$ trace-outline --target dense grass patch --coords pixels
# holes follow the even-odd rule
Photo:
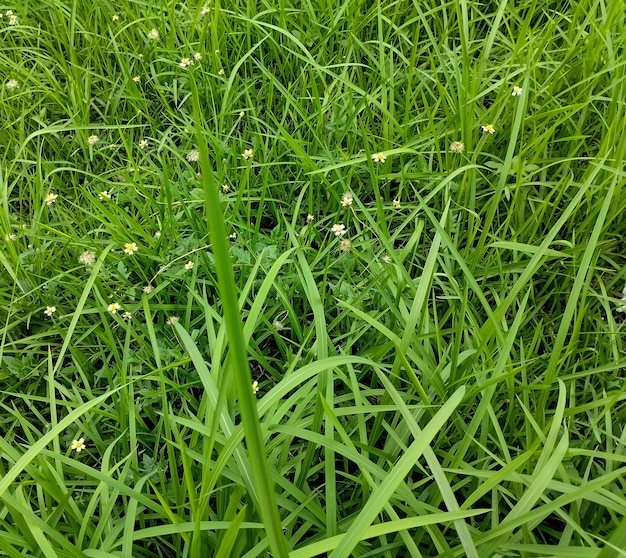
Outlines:
[[[606,0],[311,2],[97,2],[46,0],[3,6],[0,105],[0,320],[0,556],[210,556],[561,557],[604,558],[626,556],[626,411],[624,335],[626,321],[625,27],[623,3]]]

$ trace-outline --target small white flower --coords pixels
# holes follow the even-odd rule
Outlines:
[[[138,247],[136,243],[135,242],[131,242],[129,243],[125,243],[124,248],[124,252],[129,255],[133,255],[138,251]]]
[[[77,451],[75,452],[79,453],[84,449],[86,448],[86,444],[84,442],[84,438],[81,438],[77,440],[73,440],[71,444],[71,449]]]
[[[372,160],[377,163],[385,163],[386,159],[387,158],[385,154],[381,152],[377,152],[379,153],[374,153],[372,156]]]
[[[88,144],[93,146],[94,145],[99,141],[99,137],[96,135],[90,135],[87,140]]]
[[[130,320],[132,317],[132,313],[128,311],[126,311],[122,314],[122,318],[126,320]]]
[[[341,224],[336,224],[332,226],[331,231],[336,236],[342,236],[347,232],[346,229],[345,225]]]
[[[161,231],[156,231],[153,235],[153,236],[155,239],[159,239],[161,236]]]
[[[139,146],[141,150],[142,148],[142,150],[148,147],[149,143],[148,140],[144,139],[142,139],[141,141],[140,139]]]
[[[13,26],[17,25],[18,21],[17,16],[13,15],[12,14],[9,18],[8,24],[9,26]]]
[[[259,388],[258,381],[255,380],[252,384],[252,390],[253,394],[256,394],[258,392]]]
[[[107,310],[108,311],[113,314],[115,314],[120,310],[121,306],[119,303],[115,302],[108,305]]]
[[[58,194],[55,194],[51,192],[46,196],[45,201],[48,206],[50,206],[55,203],[58,197]]]
[[[141,83],[141,77],[139,76],[134,76],[132,79],[134,83],[138,84]]]
[[[225,72],[223,68],[221,68],[218,70],[218,74],[221,76],[224,76],[225,74]]]
[[[19,86],[19,84],[17,80],[11,79],[12,80],[8,80],[6,84],[6,88],[10,90],[17,89]]]
[[[396,209],[400,209],[401,207],[401,203],[399,199],[394,199],[392,202],[393,208]]]
[[[113,15],[112,17],[112,21],[115,22],[119,21],[119,15]]]
[[[482,125],[481,127],[481,131],[486,134],[494,134],[496,130],[494,126],[492,124],[488,124],[486,125]]]
[[[194,269],[194,262],[192,261],[188,261],[184,266],[185,270],[189,271]]]
[[[179,318],[176,316],[170,316],[166,321],[166,325],[173,326],[179,322]]]
[[[306,218],[306,220],[307,224],[311,224],[314,220],[314,216],[312,214],[308,214]]]
[[[148,32],[147,37],[152,40],[158,40],[160,35],[157,29],[153,28]]]
[[[151,293],[153,289],[152,285],[148,284],[149,285],[144,286],[143,291],[144,294],[149,294]]]
[[[227,193],[230,191],[230,186],[227,184],[223,184],[221,187],[222,192]]]
[[[242,157],[247,160],[252,158],[253,156],[253,149],[245,149],[243,153],[242,152]]]
[[[179,65],[180,67],[185,68],[189,67],[189,66],[193,65],[193,60],[189,58],[185,57],[183,57],[180,62]]]
[[[207,4],[201,9],[201,15],[205,16],[206,15],[210,13],[210,9]]]
[[[353,201],[353,196],[351,192],[347,192],[342,195],[341,205],[344,207],[349,207],[352,205]]]
[[[51,317],[56,311],[56,307],[54,306],[47,306],[45,310],[44,309],[44,314],[49,317]]]
[[[101,201],[107,200],[111,200],[113,198],[112,197],[108,190],[104,190],[99,193],[98,196]]]
[[[513,87],[511,95],[514,96],[521,96],[522,92],[522,88],[516,85],[516,86]]]
[[[202,54],[200,52],[196,52],[193,56],[196,61],[200,61],[202,58]]]

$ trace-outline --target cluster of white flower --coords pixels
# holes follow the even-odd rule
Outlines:
[[[187,161],[191,162],[195,162],[199,161],[200,158],[200,154],[198,150],[192,150],[186,154],[186,157]]]
[[[7,22],[9,26],[13,26],[17,25],[18,21],[17,17],[12,10],[7,10],[4,12],[4,16],[8,18]],[[3,15],[0,11],[0,19],[1,17],[2,19]]]
[[[194,65],[194,61],[199,61],[203,58],[202,57],[201,53],[197,52],[193,55],[193,58],[185,57],[181,58],[179,65],[182,68],[187,68]]]

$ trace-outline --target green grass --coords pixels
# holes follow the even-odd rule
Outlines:
[[[431,1],[226,3],[45,1],[2,6],[0,181],[0,556],[79,557],[464,557],[624,558],[626,507],[626,406],[623,289],[626,282],[625,63],[626,25],[622,3],[603,0]],[[71,443],[82,438],[87,447],[78,453]],[[452,141],[465,144],[461,153],[450,151]]]

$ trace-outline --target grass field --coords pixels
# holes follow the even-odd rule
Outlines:
[[[470,557],[618,558],[626,556],[626,219],[626,21],[622,0],[433,0],[225,2],[24,0],[1,6],[0,100],[0,555],[59,557]]]

